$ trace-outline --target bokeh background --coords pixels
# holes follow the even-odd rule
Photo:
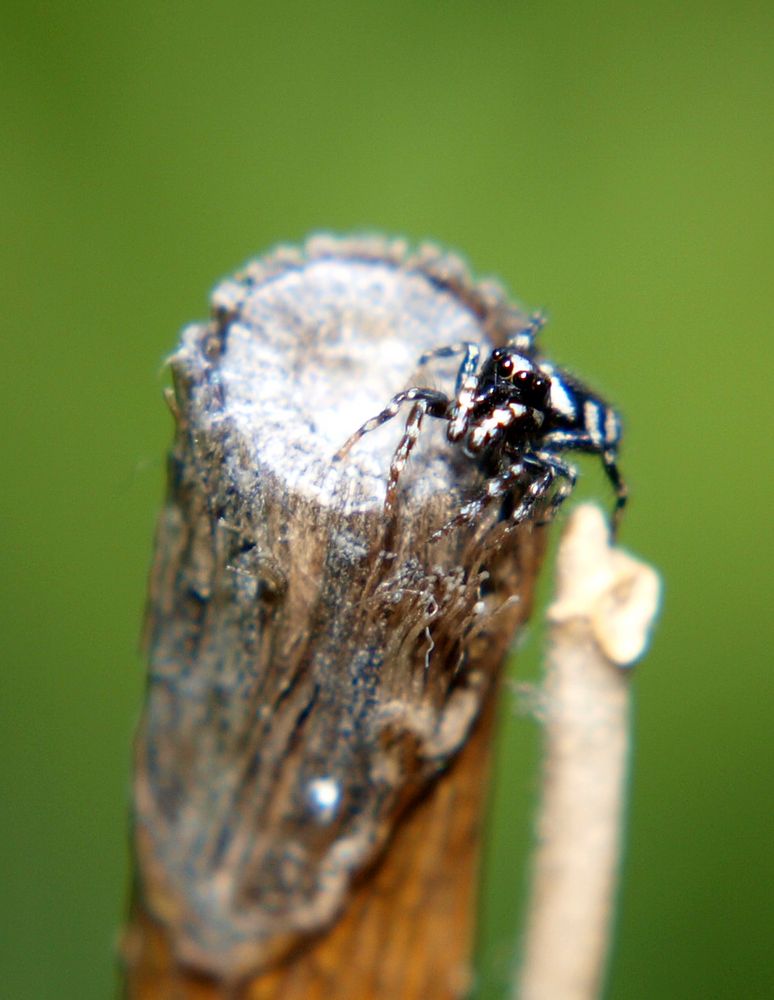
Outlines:
[[[478,274],[498,274],[522,302],[549,310],[548,351],[618,401],[628,424],[623,461],[633,497],[621,540],[663,570],[666,602],[651,653],[636,677],[636,745],[626,866],[607,995],[612,998],[757,998],[774,995],[772,630],[770,433],[773,281],[774,7],[767,2],[370,2],[46,2],[7,0],[2,6],[1,260],[2,308],[2,564],[0,993],[14,1000],[90,1000],[114,995],[114,944],[125,897],[129,747],[144,684],[138,641],[153,528],[172,425],[161,399],[162,364],[184,322],[207,315],[207,293],[217,279],[278,241],[296,241],[312,230],[383,230],[460,248]],[[507,693],[483,907],[476,1000],[504,997],[518,924],[538,755],[537,730]],[[537,625],[517,667],[520,678],[535,676],[541,652]],[[609,496],[595,463],[586,463],[582,495]]]

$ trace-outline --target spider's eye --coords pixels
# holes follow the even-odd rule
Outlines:
[[[534,383],[534,374],[530,371],[524,370],[520,370],[514,374],[514,381],[526,385],[530,383]]]
[[[509,379],[513,376],[514,368],[514,359],[507,354],[497,359],[497,365],[496,370],[498,375],[503,378]]]
[[[532,373],[532,377],[530,383],[525,387],[528,391],[529,404],[538,408],[543,408],[547,406],[549,401],[550,379],[543,375]]]

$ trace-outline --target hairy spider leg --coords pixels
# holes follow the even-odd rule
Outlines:
[[[507,342],[508,346],[516,349],[521,353],[530,352],[534,347],[535,342],[540,332],[546,324],[547,320],[542,311],[535,311],[530,315],[527,326],[514,333],[509,337]]]
[[[557,450],[576,450],[599,454],[606,474],[613,488],[616,497],[612,518],[612,533],[614,539],[628,496],[628,488],[619,471],[617,464],[617,452],[613,449],[601,450],[597,439],[587,432],[554,430],[550,432],[543,438],[541,451],[542,455]]]
[[[426,403],[425,411],[434,416],[448,418],[448,411],[450,402],[446,394],[439,391],[421,387],[413,387],[395,395],[387,406],[378,414],[367,421],[357,430],[350,437],[334,456],[334,460],[340,460],[344,458],[355,444],[366,434],[374,430],[396,416],[403,404],[409,402],[422,401]]]
[[[426,399],[420,399],[412,408],[406,421],[403,435],[393,455],[388,476],[384,507],[384,515],[387,520],[391,520],[397,503],[398,487],[400,476],[419,438],[421,431],[422,422],[426,413],[431,412],[431,403]],[[444,416],[444,413],[436,412],[433,416]],[[446,400],[444,407],[449,404]]]
[[[605,471],[615,491],[616,499],[612,516],[611,532],[613,541],[615,541],[620,524],[623,511],[628,499],[628,486],[622,478],[618,469],[616,461],[616,453],[612,451],[604,451],[602,455],[602,460]]]
[[[471,348],[476,349],[477,345],[473,342],[467,341],[463,341],[424,352],[420,357],[418,362],[418,366],[423,366],[435,358],[453,357],[459,354],[468,352]]]
[[[552,520],[562,503],[572,494],[577,481],[578,473],[574,466],[570,465],[553,454],[541,450],[529,456],[525,456],[524,461],[528,464],[533,463],[536,468],[545,470],[547,468],[553,470],[554,475],[552,481],[561,480],[560,484],[552,495],[548,509],[546,520]]]
[[[476,517],[492,500],[503,495],[514,485],[516,480],[523,478],[529,465],[542,473],[529,482],[518,503],[508,518],[508,532],[516,527],[530,516],[534,508],[543,498],[547,496],[556,480],[564,480],[551,498],[549,509],[549,519],[553,516],[560,505],[571,493],[577,478],[577,470],[554,455],[537,452],[524,454],[521,462],[510,466],[488,483],[486,491],[476,500],[466,506],[471,509],[470,518]]]
[[[524,473],[524,466],[520,463],[514,463],[498,475],[488,481],[487,485],[476,498],[470,501],[461,508],[459,513],[432,534],[429,540],[432,543],[444,537],[457,527],[466,524],[472,523],[492,502],[505,494]]]
[[[548,493],[558,474],[553,467],[548,466],[544,473],[531,481],[525,490],[518,505],[514,509],[508,520],[508,529],[511,530],[528,518],[534,508]]]
[[[469,341],[466,345],[465,355],[458,370],[455,388],[455,397],[450,409],[447,437],[450,442],[459,441],[466,433],[478,390],[478,369],[480,354],[480,346]]]

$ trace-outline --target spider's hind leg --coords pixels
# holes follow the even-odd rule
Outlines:
[[[621,517],[628,498],[628,488],[621,476],[616,462],[617,456],[615,451],[609,450],[602,453],[603,466],[615,493],[615,502],[611,520],[613,541],[615,540],[620,523]]]

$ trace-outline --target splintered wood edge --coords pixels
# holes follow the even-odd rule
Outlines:
[[[450,1000],[463,994],[468,983],[480,825],[494,700],[489,696],[468,742],[426,795],[412,807],[390,838],[389,848],[380,862],[361,874],[343,916],[332,928],[297,948],[278,965],[242,982],[217,982],[183,968],[174,958],[166,932],[148,913],[139,894],[135,898],[132,922],[125,936],[123,952],[127,967],[127,996],[141,1000],[165,997],[236,997],[253,1000],[271,997],[306,998],[337,996],[337,1000],[381,1000],[398,995],[406,1000]],[[451,296],[468,310],[478,329],[478,338],[497,344],[529,321],[524,311],[507,303],[501,291],[491,283],[473,284],[459,260],[427,247],[410,256],[402,243],[316,238],[302,250],[282,249],[248,266],[234,282],[224,282],[215,293],[211,333],[213,357],[218,354],[220,331],[239,313],[252,289],[292,272],[310,260],[367,261],[394,266],[403,273],[428,277],[441,295]],[[508,537],[518,588],[512,595],[518,607],[509,617],[510,627],[524,621],[530,605],[534,578],[543,548],[542,533],[528,527]],[[449,450],[437,441],[434,453],[432,442],[423,459],[418,455],[414,472],[434,462],[435,474],[451,476],[443,494],[447,509],[460,474],[460,464],[446,464]],[[372,371],[376,379],[370,415],[403,385],[382,365]],[[369,517],[377,514],[382,501],[376,476],[356,497],[355,507]],[[421,485],[416,492],[410,483],[407,496],[424,522],[439,497],[422,495]],[[399,430],[392,427],[368,453],[388,458]],[[322,448],[323,463],[353,428],[348,415],[343,435],[336,431]],[[324,481],[312,465],[304,486]],[[494,642],[499,660],[507,645],[507,635]],[[153,585],[161,593],[175,582],[157,578]],[[439,329],[437,346],[452,340]],[[367,465],[360,470],[367,480],[370,470]],[[401,378],[410,379],[410,363]],[[256,448],[263,444],[258,432]]]

